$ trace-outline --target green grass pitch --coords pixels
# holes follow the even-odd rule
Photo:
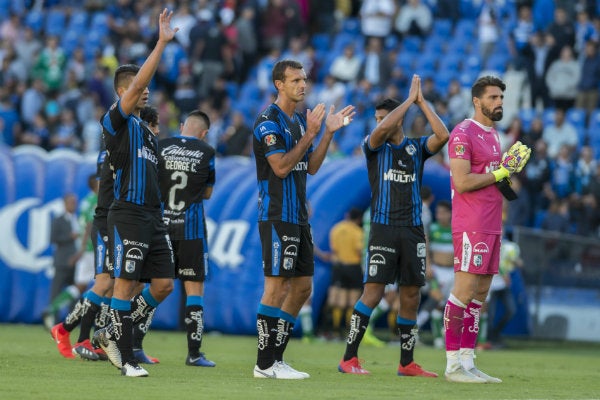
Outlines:
[[[511,341],[508,350],[478,352],[476,362],[479,368],[504,380],[501,384],[464,384],[448,383],[442,378],[416,378],[395,376],[400,352],[397,344],[381,348],[362,346],[359,353],[365,368],[372,372],[369,376],[346,375],[337,372],[337,365],[344,351],[344,343],[318,342],[308,344],[293,338],[286,352],[286,360],[296,368],[312,374],[310,379],[298,381],[256,379],[251,377],[256,355],[256,337],[205,334],[202,351],[218,364],[216,368],[187,367],[184,363],[186,352],[186,341],[184,332],[151,331],[145,341],[146,352],[160,359],[160,364],[145,367],[151,375],[147,378],[125,378],[107,362],[91,362],[62,359],[48,333],[39,325],[23,325],[1,324],[0,332],[0,400],[21,399],[159,399],[163,400],[194,399],[370,399],[486,399],[600,399],[600,344],[555,342]],[[443,375],[445,364],[445,352],[426,346],[417,346],[415,360],[428,369]]]

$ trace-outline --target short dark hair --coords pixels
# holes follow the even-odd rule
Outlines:
[[[478,79],[473,85],[471,89],[471,93],[472,97],[481,98],[481,97],[485,91],[486,87],[491,86],[495,86],[499,88],[504,92],[506,88],[505,84],[500,78],[493,76],[483,76]]]
[[[452,206],[450,201],[446,200],[439,200],[436,205],[436,207],[441,207],[445,208],[449,211],[453,210],[452,209]]]
[[[144,121],[150,125],[158,125],[158,112],[156,108],[152,106],[148,105],[146,105],[140,112],[140,118]]]
[[[379,110],[383,109],[391,112],[393,110],[398,107],[401,103],[397,99],[391,98],[386,98],[375,105],[375,110]]]
[[[204,112],[200,110],[197,109],[192,111],[188,114],[186,118],[188,118],[192,117],[201,119],[204,122],[206,129],[210,129],[210,120],[207,114]]]
[[[286,60],[281,60],[276,63],[273,68],[272,73],[272,81],[275,86],[275,81],[279,80],[284,81],[285,79],[285,72],[287,68],[298,69],[303,69],[303,65],[299,62],[294,60],[284,59]]]
[[[124,85],[126,81],[137,74],[140,68],[140,67],[134,64],[126,64],[119,66],[116,70],[114,74],[114,87],[115,93],[118,88]]]
[[[358,220],[362,221],[363,213],[364,212],[360,209],[356,207],[352,207],[348,212],[348,215],[349,219],[354,220]]]

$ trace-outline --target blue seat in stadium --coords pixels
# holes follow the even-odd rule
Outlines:
[[[449,38],[452,34],[452,21],[448,19],[435,19],[433,23],[431,35],[444,38]]]
[[[226,84],[226,89],[227,93],[231,100],[233,100],[237,99],[239,91],[239,87],[237,82],[232,81],[227,81]]]
[[[423,52],[430,53],[435,53],[438,57],[445,52],[445,44],[447,37],[446,38],[438,36],[429,36],[425,41],[423,47]]]
[[[347,155],[351,155],[354,151],[360,144],[363,139],[367,133],[367,124],[365,118],[355,118],[349,126],[343,128],[343,132],[339,139],[338,144],[340,151]]]
[[[446,53],[447,55],[451,54],[455,54],[463,57],[470,52],[470,45],[469,41],[461,39],[452,38],[446,46]]]
[[[104,12],[96,12],[91,16],[90,26],[90,30],[98,31],[104,35],[108,34],[109,30],[108,21],[108,14]]]
[[[353,17],[349,18],[345,18],[342,24],[342,28],[341,31],[347,33],[349,33],[355,35],[359,35],[361,32],[360,19],[358,18]]]
[[[44,24],[44,15],[41,11],[31,10],[26,14],[25,19],[25,25],[31,28],[34,32],[38,33],[41,32],[42,28]]]
[[[420,52],[421,50],[422,45],[422,41],[419,37],[413,36],[408,36],[403,38],[402,43],[402,49],[403,49],[410,52]]]
[[[45,33],[48,35],[58,36],[64,31],[66,24],[66,16],[64,11],[60,8],[56,8],[49,11],[46,16],[44,27]]]
[[[359,36],[349,33],[344,33],[342,32],[335,36],[335,38],[331,47],[331,51],[337,54],[341,54],[344,48],[349,44],[355,44],[359,40]]]
[[[537,112],[532,108],[524,108],[519,110],[518,114],[521,120],[523,129],[527,132],[530,128],[533,120],[537,115]]]
[[[61,37],[60,45],[69,57],[73,52],[80,44],[81,37],[81,33],[75,30],[68,29]]]
[[[437,63],[439,58],[439,54],[433,53],[424,53],[417,57],[414,64],[415,71],[421,74],[421,71],[435,71],[437,68]]]
[[[418,53],[409,52],[405,51],[401,51],[397,53],[396,61],[396,65],[401,67],[405,74],[409,74],[408,76],[412,75],[414,68],[415,61],[418,57]]]
[[[547,126],[555,123],[555,109],[553,108],[547,108],[543,110],[542,115],[542,119],[544,126]]]
[[[248,80],[242,84],[239,94],[239,99],[241,102],[245,102],[260,101],[262,98],[262,92],[255,81]]]
[[[469,71],[480,72],[482,68],[480,55],[478,53],[474,53],[467,56],[463,60],[461,71]]]
[[[311,43],[315,50],[318,51],[328,51],[330,46],[330,38],[329,34],[318,33],[313,35],[311,39]]]
[[[579,108],[569,108],[566,113],[566,119],[577,128],[586,128],[586,110]]]
[[[455,70],[438,70],[434,76],[433,76],[436,89],[444,96],[448,91],[449,86],[452,80],[458,79],[459,75]]]
[[[476,20],[468,18],[461,18],[457,23],[455,27],[453,36],[456,39],[471,41],[476,39],[476,31],[477,27],[476,24]]]
[[[508,53],[500,52],[496,52],[489,57],[486,61],[485,66],[484,66],[486,70],[491,70],[496,71],[500,73],[504,73],[506,71],[508,62],[510,57],[509,57]]]
[[[460,70],[462,64],[463,56],[459,54],[449,52],[444,55],[440,57],[438,64],[438,71],[456,71]]]
[[[462,87],[467,88],[471,88],[471,87],[478,77],[480,72],[478,70],[470,69],[463,70],[460,73],[458,78],[460,82]]]
[[[84,10],[77,10],[70,15],[68,25],[68,29],[78,32],[82,34],[87,30],[88,18],[88,13]]]

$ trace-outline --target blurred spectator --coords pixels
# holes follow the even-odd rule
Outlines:
[[[342,54],[338,55],[334,60],[330,68],[329,72],[336,80],[346,83],[353,83],[356,81],[361,65],[361,59],[355,52],[355,45],[351,43],[345,46]]]
[[[546,74],[551,61],[552,61],[551,53],[554,46],[554,38],[549,34],[544,34],[540,32],[536,32],[531,38],[528,48],[528,54],[529,60],[527,66],[527,73],[530,87],[531,107],[535,109],[538,105],[538,100],[541,101],[542,108],[546,108],[550,107],[550,99],[548,93],[548,88],[546,84]]]
[[[396,11],[396,6],[393,0],[364,0],[359,11],[361,22],[361,31],[368,43],[373,36],[382,40],[391,34],[392,30],[392,21]]]
[[[172,26],[179,28],[179,31],[175,33],[175,38],[184,49],[188,49],[190,44],[190,31],[196,24],[196,18],[191,12],[189,1],[185,0],[179,2],[179,6],[174,9],[174,13],[171,20]]]
[[[8,43],[14,43],[20,38],[23,28],[21,24],[21,20],[18,14],[12,13],[8,18],[4,19],[0,26],[0,38]],[[5,12],[8,10],[2,10]]]
[[[574,180],[575,178],[575,192],[582,195],[590,192],[590,184],[597,169],[598,163],[594,156],[593,149],[589,146],[582,146],[582,147],[579,153],[579,157],[575,163]]]
[[[522,119],[518,116],[514,116],[511,121],[504,133],[501,137],[501,141],[502,151],[506,151],[509,147],[525,135],[522,124]]]
[[[334,105],[337,109],[343,100],[346,94],[346,88],[344,84],[336,81],[331,75],[327,75],[324,80],[323,84],[318,86],[315,90],[311,90],[311,94],[309,96],[310,100],[308,101],[311,108],[320,103],[324,103],[328,109],[329,105]]]
[[[240,155],[249,157],[251,154],[251,145],[252,131],[249,126],[245,123],[244,116],[241,112],[235,110],[232,114],[231,123],[225,130],[224,134],[220,137],[217,149],[222,156],[227,156]]]
[[[33,125],[36,115],[43,110],[45,101],[45,87],[43,81],[37,78],[32,81],[32,83],[24,93],[20,103],[21,117],[26,126],[26,128]]]
[[[542,138],[544,130],[544,124],[542,118],[537,114],[531,121],[530,125],[529,130],[525,131],[523,135],[519,139],[522,143],[533,149],[536,144],[538,140]],[[545,150],[547,145],[544,145]]]
[[[272,49],[278,49],[282,52],[286,45],[286,38],[288,26],[291,22],[290,15],[286,0],[268,0],[268,4],[266,8],[262,13],[261,18],[261,43],[263,44],[264,50],[268,51]]]
[[[49,90],[59,90],[63,82],[63,78],[64,68],[66,64],[66,56],[63,50],[59,45],[57,36],[49,36],[46,41],[46,46],[43,48],[36,61],[33,72],[35,76],[42,79],[48,91]]]
[[[531,7],[528,5],[522,5],[518,7],[518,16],[517,21],[513,29],[510,33],[510,40],[512,57],[514,60],[514,65],[517,70],[526,69],[530,61],[529,48],[529,42],[535,31],[533,20]]]
[[[566,119],[564,110],[559,108],[554,111],[554,123],[548,125],[544,128],[543,137],[544,141],[548,144],[548,156],[551,158],[556,158],[562,145],[567,145],[570,152],[575,150],[578,143],[578,136],[575,127],[568,121]]]
[[[585,46],[588,41],[592,40],[597,42],[599,38],[598,33],[589,17],[589,14],[584,10],[577,13],[577,20],[575,26],[575,44],[574,49],[576,54],[579,58],[583,58],[585,51]]]
[[[561,48],[560,58],[551,63],[546,75],[546,84],[549,91],[549,95],[552,100],[554,107],[562,109],[566,111],[574,106],[578,91],[577,87],[580,81],[581,67],[574,57],[572,48],[568,45]]]
[[[552,192],[556,197],[561,199],[566,198],[574,191],[574,167],[571,158],[571,148],[565,144],[559,148],[559,152],[556,158],[551,164],[551,178],[550,180]]]
[[[422,93],[424,98],[428,101],[432,103],[436,102],[438,99],[442,98],[442,96],[436,87],[434,80],[431,76],[427,76],[422,79]]]
[[[550,181],[551,171],[551,161],[547,154],[547,143],[542,139],[538,139],[535,143],[531,157],[521,176],[524,183],[523,185],[527,192],[530,200],[530,221],[532,224],[537,211],[546,209],[548,206],[548,200],[543,190]]]
[[[74,114],[72,110],[68,108],[63,108],[60,112],[59,123],[50,133],[50,149],[61,148],[69,148],[77,151],[81,150],[81,136],[80,138],[81,131]]]
[[[117,0],[108,4],[107,11],[108,15],[107,22],[112,43],[119,43],[122,38],[128,35],[129,31],[128,26],[128,22],[134,20],[136,16],[134,12],[133,4],[133,0]]]
[[[185,115],[197,108],[200,101],[200,99],[193,85],[193,80],[191,76],[181,75],[177,80],[175,92],[173,94],[173,98],[174,104],[181,114]]]
[[[192,45],[189,60],[198,60],[195,68],[194,73],[198,75],[200,80],[198,91],[201,98],[205,98],[208,94],[213,83],[217,78],[225,73],[226,69],[231,67],[231,60],[227,50],[228,41],[225,35],[221,24],[215,24],[204,31],[196,38],[191,40]]]
[[[39,112],[34,118],[34,121],[32,126],[21,135],[19,142],[16,144],[25,144],[36,145],[46,150],[49,150],[49,131],[46,120],[43,113]],[[100,127],[100,125],[97,120],[95,124]]]
[[[569,233],[570,229],[570,220],[568,202],[566,199],[556,199],[551,202],[547,212],[544,217],[541,224],[541,228],[546,230],[564,233]]]
[[[0,118],[1,122],[0,127],[0,143],[4,143],[9,146],[13,146],[17,138],[16,137],[15,132],[19,123],[19,116],[17,111],[13,104],[11,103],[9,95],[4,87],[0,92]]]
[[[209,92],[208,97],[209,103],[211,108],[217,111],[221,114],[225,114],[229,111],[230,101],[226,87],[226,80],[222,77],[218,77],[213,84]]]
[[[38,55],[42,48],[42,42],[35,36],[35,32],[29,27],[25,27],[23,30],[23,34],[14,42],[14,46],[18,59],[24,64],[25,71],[29,72],[32,69],[36,59],[37,53]]]
[[[383,51],[382,38],[372,37],[368,39],[365,57],[362,62],[358,77],[359,81],[363,80],[368,82],[370,85],[382,88],[386,86],[391,77],[392,66]]]
[[[99,122],[103,115],[106,111],[104,107],[100,105],[96,105],[94,112],[94,116],[84,121],[82,128],[82,152],[89,154],[97,154],[100,150],[102,146],[101,145],[102,126]]]
[[[306,72],[309,78],[316,79],[316,76],[311,76],[309,73],[312,68],[313,61],[310,57],[309,53],[307,50],[305,40],[301,37],[292,37],[289,41],[289,45],[287,49],[282,53],[282,59],[287,59],[294,60],[299,62],[303,65]]]
[[[496,2],[493,0],[485,0],[477,19],[478,27],[479,51],[481,58],[481,64],[486,66],[486,62],[490,55],[494,53],[497,41],[499,40],[500,32],[498,21],[499,16],[496,7]]]
[[[554,11],[554,21],[547,27],[547,32],[554,37],[554,41],[557,47],[561,49],[566,46],[573,48],[575,44],[575,25],[573,20],[564,8],[556,7]]]
[[[258,43],[255,25],[255,10],[249,6],[245,6],[241,12],[235,23],[238,33],[238,45],[241,58],[240,63],[239,83],[245,82],[248,76],[250,70],[255,63],[258,51]]]
[[[529,197],[529,193],[523,187],[521,179],[518,175],[513,175],[511,178],[511,187],[518,196],[516,200],[506,202],[506,213],[504,223],[504,229],[508,232],[512,232],[513,228],[519,226],[529,226],[529,217],[531,214],[531,201]]]
[[[427,5],[422,3],[421,0],[409,0],[402,6],[401,6],[397,15],[394,26],[397,33],[398,33],[402,36],[418,36],[422,38],[426,37],[430,31],[433,19],[431,10]]]
[[[585,109],[588,117],[591,113],[598,105],[598,92],[600,84],[600,58],[597,53],[597,43],[593,41],[587,41],[585,47],[585,52],[581,69],[581,78],[578,85],[579,92],[576,99],[576,107]]]
[[[450,122],[453,127],[458,123],[464,119],[468,117],[471,111],[471,106],[469,101],[464,96],[462,91],[462,87],[459,81],[454,78],[450,83],[448,90],[447,102],[448,106],[448,110],[450,117]]]

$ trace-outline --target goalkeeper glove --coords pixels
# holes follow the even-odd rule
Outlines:
[[[498,169],[492,172],[495,178],[496,182],[509,177],[514,173],[519,172],[523,169],[530,157],[531,150],[519,141],[514,144],[511,147],[508,151],[504,153],[502,160]]]

